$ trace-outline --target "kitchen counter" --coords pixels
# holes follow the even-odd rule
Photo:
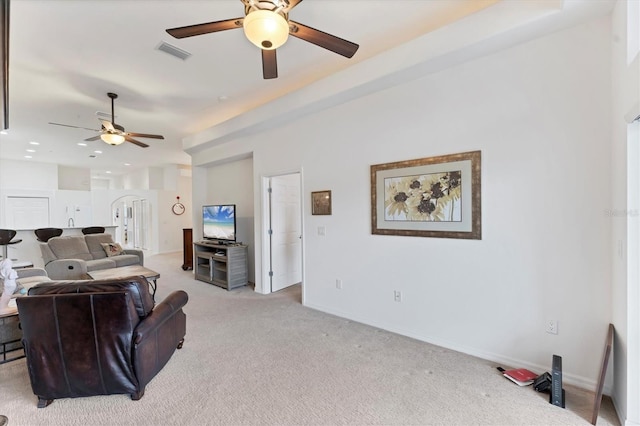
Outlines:
[[[64,231],[77,231],[81,234],[81,230],[89,226],[102,226],[106,228],[106,231],[110,233],[113,229],[117,228],[117,226],[115,225],[90,225],[86,226],[76,226],[68,227],[48,226],[44,226],[41,228],[58,228],[63,229],[63,236],[65,233]],[[40,229],[38,228],[33,228],[31,229],[17,229],[15,230],[19,232],[22,231],[32,232],[36,229]]]

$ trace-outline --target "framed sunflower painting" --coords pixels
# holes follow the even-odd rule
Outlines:
[[[481,239],[481,151],[468,152],[375,165],[371,165],[371,194],[372,234],[469,239]]]

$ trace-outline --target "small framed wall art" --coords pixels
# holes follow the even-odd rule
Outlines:
[[[312,215],[332,215],[331,196],[331,190],[325,190],[323,191],[317,191],[311,193],[312,208]]]
[[[371,165],[371,212],[372,234],[469,239],[481,239],[481,151],[461,153],[375,165]]]

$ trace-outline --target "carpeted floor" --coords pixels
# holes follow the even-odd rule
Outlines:
[[[193,279],[191,271],[181,271],[182,255],[178,253],[148,257],[144,265],[161,273],[156,299],[160,300],[174,289],[185,289],[191,298],[185,309],[187,316],[187,335],[184,345],[146,388],[145,396],[137,402],[124,395],[58,400],[45,409],[36,409],[36,398],[32,393],[24,359],[0,366],[0,413],[9,417],[9,425],[242,425],[590,425],[593,393],[566,386],[567,408],[561,409],[548,403],[548,395],[535,392],[531,387],[519,387],[501,376],[493,363],[303,307],[300,303],[300,287],[296,286],[267,296],[256,294],[248,287],[227,291]],[[619,425],[610,399],[604,399],[597,425]]]

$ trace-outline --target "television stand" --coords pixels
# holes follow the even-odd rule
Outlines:
[[[245,245],[229,245],[217,244],[213,242],[204,241],[194,243],[194,265],[195,279],[215,285],[229,290],[249,284],[248,283],[248,247]]]

